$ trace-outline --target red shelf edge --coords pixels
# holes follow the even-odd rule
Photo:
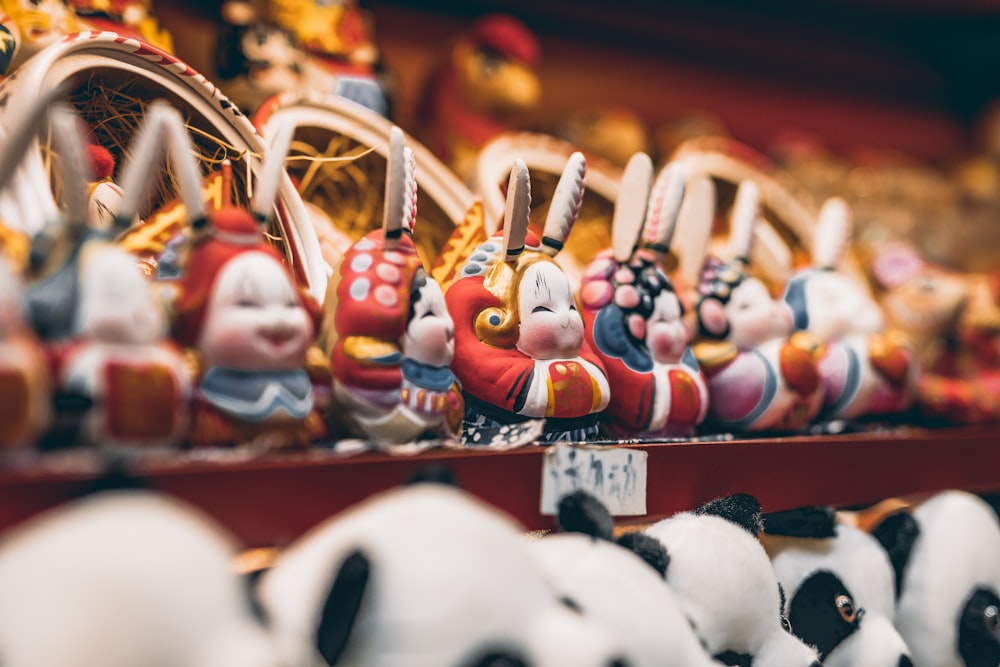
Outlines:
[[[651,522],[735,491],[756,495],[766,512],[808,505],[854,506],[876,502],[888,497],[929,493],[947,488],[961,488],[973,491],[1000,490],[1000,439],[994,426],[930,429],[823,436],[799,436],[749,440],[629,443],[622,446],[648,452],[647,515],[627,518],[626,522]],[[367,454],[345,457],[319,452],[289,454],[251,460],[148,464],[134,471],[143,484],[189,501],[220,521],[249,547],[286,544],[327,517],[377,493],[403,483],[415,470],[441,463],[450,468],[465,489],[514,516],[529,530],[551,529],[554,519],[539,512],[544,447],[530,447],[500,452],[437,449],[413,456]],[[79,494],[99,475],[97,467],[79,472],[0,470],[0,531]]]

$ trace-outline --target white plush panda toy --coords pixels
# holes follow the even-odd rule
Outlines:
[[[762,540],[784,592],[784,612],[794,634],[817,650],[825,667],[913,667],[908,648],[893,625],[895,612],[894,575],[889,559],[879,543],[869,534],[853,526],[838,522],[835,511],[821,506],[765,515]]]
[[[235,542],[201,512],[175,499],[151,491],[121,490],[96,493],[49,511],[4,535],[0,546],[0,661],[6,667],[166,667],[280,667],[277,649],[254,609],[246,581],[234,571]]]
[[[897,591],[896,614],[897,629],[910,647],[915,665],[939,667],[996,667],[1000,662],[1000,524],[991,505],[978,496],[961,491],[951,490],[936,494],[919,504],[912,512],[904,511],[889,516],[872,531],[886,549],[895,570]]]
[[[736,494],[710,502],[694,511],[681,513],[652,525],[645,532],[662,543],[671,559],[666,573],[667,582],[676,594],[683,610],[711,655],[725,665],[764,667],[817,667],[819,663],[816,651],[789,633],[781,615],[781,598],[777,581],[769,560],[758,538],[762,522],[758,500],[746,494]]]
[[[613,519],[600,501],[584,492],[575,492],[564,497],[559,504],[559,532],[531,542],[529,546],[556,592],[571,605],[613,631],[625,646],[625,658],[632,667],[703,667],[718,666],[701,645],[664,578],[670,557],[658,541],[641,533],[625,533],[617,543],[613,540]]]
[[[388,491],[322,523],[285,550],[260,580],[259,596],[278,636],[287,642],[286,662],[297,667],[342,666],[416,667],[623,667],[622,650],[610,632],[559,600],[532,559],[518,526],[509,517],[451,485],[424,482]]]

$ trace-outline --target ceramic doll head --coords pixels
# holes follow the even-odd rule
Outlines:
[[[447,309],[443,292],[439,284],[421,267],[416,270],[413,278],[409,304],[409,317],[405,332],[400,341],[401,352],[404,356],[431,366],[446,367],[450,365],[454,355],[454,323]]]
[[[81,336],[106,342],[135,345],[151,344],[165,337],[167,333],[166,321],[160,306],[155,300],[148,283],[134,257],[125,251],[113,246],[103,247],[98,253],[89,253],[82,263],[80,279],[80,303],[78,313],[79,323],[77,328]]]
[[[862,281],[837,270],[836,265],[850,241],[851,231],[850,211],[847,203],[839,198],[831,198],[825,202],[820,213],[813,242],[813,267],[793,276],[786,286],[784,300],[792,310],[794,329],[807,330],[823,340],[838,339],[853,333],[869,334],[881,331],[885,325],[882,312]]]
[[[696,307],[700,333],[702,337],[729,341],[739,350],[750,350],[769,340],[786,337],[791,333],[791,323],[788,311],[780,301],[773,298],[767,286],[759,279],[749,274],[749,253],[758,212],[757,187],[752,181],[744,181],[739,187],[731,218],[730,247],[733,259],[725,260],[710,256],[706,260],[699,277],[697,288],[699,299]]]
[[[602,367],[584,337],[583,324],[569,280],[551,257],[561,248],[576,217],[583,192],[584,157],[578,153],[571,157],[556,189],[540,243],[527,232],[530,205],[529,176],[523,161],[518,160],[511,174],[502,239],[496,236],[477,248],[445,295],[456,326],[455,372],[468,396],[480,407],[493,414],[495,423],[516,423],[535,418],[579,420],[594,418],[608,403],[607,379]]]

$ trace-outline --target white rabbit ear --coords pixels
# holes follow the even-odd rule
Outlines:
[[[645,245],[661,259],[669,252],[684,197],[687,171],[682,164],[674,162],[662,169],[653,186],[644,227],[644,235]]]
[[[149,106],[142,126],[136,139],[132,142],[128,164],[124,167],[120,181],[123,196],[115,217],[115,227],[122,228],[131,226],[140,205],[147,195],[150,187],[157,179],[153,177],[152,169],[159,165],[166,148],[169,152],[174,168],[174,176],[178,179],[182,198],[189,220],[196,229],[204,226],[206,219],[204,197],[202,193],[200,169],[194,155],[194,149],[180,113],[165,102],[156,101]]]
[[[842,197],[831,197],[824,202],[819,214],[813,239],[812,253],[814,266],[818,268],[833,268],[841,259],[849,244],[852,230],[852,212],[850,206]]]
[[[793,260],[790,248],[777,232],[772,225],[765,220],[759,219],[753,230],[753,243],[754,253],[756,258],[755,265],[767,280],[781,285],[786,284],[792,273]]]
[[[716,191],[714,183],[708,175],[697,175],[687,185],[678,215],[674,243],[679,261],[678,274],[688,286],[697,285],[707,255],[714,222],[716,206]]]
[[[615,204],[612,222],[612,246],[615,260],[620,263],[627,263],[632,256],[640,240],[647,212],[654,172],[652,160],[647,154],[638,151],[628,161],[623,174]]]
[[[759,215],[759,190],[756,184],[750,180],[743,180],[737,190],[730,218],[730,251],[733,257],[749,261],[753,236],[753,230]]]
[[[278,190],[284,173],[284,164],[289,152],[296,127],[295,122],[284,122],[278,127],[268,148],[260,173],[251,204],[251,211],[261,224],[265,224],[273,213]]]
[[[88,208],[87,185],[90,180],[89,159],[84,148],[85,140],[81,135],[80,118],[67,104],[55,103],[49,109],[49,118],[53,141],[59,152],[58,168],[62,181],[62,200],[66,208],[68,226],[73,227],[85,227],[88,223]]]
[[[60,90],[36,97],[21,119],[21,122],[10,131],[3,146],[3,159],[0,163],[0,190],[5,190],[9,185],[14,175],[19,168],[30,146],[36,141],[43,122],[48,118],[48,110],[55,100],[64,92]]]
[[[394,126],[390,129],[386,171],[386,181],[384,197],[383,223],[382,225],[386,248],[395,247],[403,231],[404,209],[406,201],[406,177],[407,165],[406,148],[404,134],[400,128]]]
[[[541,250],[547,254],[554,256],[562,249],[578,216],[585,189],[586,160],[581,152],[574,152],[569,158],[554,192],[543,230]]]
[[[531,200],[530,185],[530,176],[526,165],[523,160],[518,159],[511,173],[506,198],[506,204],[503,237],[503,251],[506,262],[514,262],[523,251],[528,230]]]

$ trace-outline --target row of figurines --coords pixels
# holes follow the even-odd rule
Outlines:
[[[554,259],[570,233],[584,195],[585,161],[579,152],[569,158],[539,234],[529,230],[531,206],[529,171],[519,159],[511,171],[503,230],[476,248],[445,291],[422,266],[412,239],[417,200],[414,157],[398,127],[391,131],[383,225],[351,246],[334,272],[322,307],[305,291],[265,236],[292,131],[283,131],[265,160],[249,210],[231,206],[208,214],[199,187],[200,178],[179,113],[164,105],[152,105],[132,152],[114,215],[128,227],[146,193],[160,143],[167,143],[190,223],[190,233],[160,261],[158,279],[148,282],[134,258],[86,223],[85,175],[74,172],[75,159],[61,160],[65,219],[34,239],[31,254],[34,276],[19,295],[15,276],[3,277],[0,353],[1,442],[19,446],[39,439],[130,445],[221,445],[252,442],[273,446],[300,445],[350,434],[385,443],[441,438],[474,444],[507,443],[517,438],[585,441],[601,436],[655,438],[692,436],[700,427],[733,431],[795,431],[819,420],[903,412],[912,401],[919,366],[904,339],[882,331],[882,313],[859,282],[833,268],[849,239],[849,212],[839,199],[827,203],[817,223],[814,266],[793,276],[779,299],[750,270],[750,252],[759,216],[757,187],[749,181],[740,185],[729,223],[731,258],[706,254],[717,202],[711,180],[686,174],[683,164],[671,164],[655,177],[651,159],[638,153],[625,169],[613,221],[613,247],[598,255],[575,287]],[[81,150],[67,110],[49,112],[59,150]],[[682,263],[676,288],[661,266],[671,247]]]
[[[995,557],[1000,534],[995,508],[984,498],[958,490],[942,491],[911,507],[842,512],[819,506],[766,514],[753,496],[736,493],[669,516],[639,531],[616,531],[612,517],[597,499],[579,490],[561,496],[554,534],[528,539],[510,516],[455,487],[425,481],[385,491],[329,517],[287,545],[236,555],[234,537],[201,510],[151,489],[107,490],[64,503],[3,534],[0,550],[0,648],[9,667],[173,664],[177,665],[483,667],[712,667],[923,666],[984,667],[997,665],[1000,562]]]

